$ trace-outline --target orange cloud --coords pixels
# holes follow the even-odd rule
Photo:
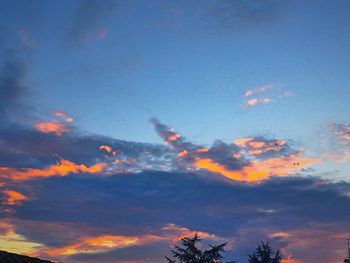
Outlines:
[[[254,138],[252,137],[245,137],[247,138],[238,139],[234,141],[235,144],[239,146],[243,146],[248,142],[254,140]]]
[[[99,253],[108,251],[114,249],[118,248],[122,248],[154,242],[160,240],[161,238],[153,235],[137,236],[110,235],[102,235],[100,236],[92,237],[88,237],[70,245],[59,248],[51,249],[44,250],[43,252],[50,256],[69,255],[77,254],[82,253]]]
[[[99,150],[104,150],[109,153],[112,152],[112,148],[111,147],[106,145],[103,145],[99,147]]]
[[[61,136],[65,133],[69,131],[69,128],[63,123],[54,121],[51,121],[47,122],[42,122],[36,123],[34,127],[35,127],[36,130],[41,132],[44,133],[53,133],[59,136]]]
[[[253,160],[250,165],[244,167],[238,170],[229,169],[222,165],[210,159],[197,159],[193,164],[198,168],[217,173],[221,174],[226,177],[234,180],[250,182],[258,182],[262,180],[267,179],[272,176],[287,176],[293,173],[299,172],[303,168],[320,161],[318,159],[310,158],[306,158],[296,155],[292,155],[292,156],[280,158],[274,158],[266,160],[261,161]]]
[[[28,197],[18,192],[11,190],[4,190],[3,192],[7,197],[5,201],[4,200],[4,204],[11,205],[20,205],[23,201],[28,200]]]
[[[293,259],[292,256],[288,256],[288,257],[281,260],[281,263],[301,263],[301,261]]]
[[[101,172],[106,166],[106,164],[100,163],[88,167],[82,164],[79,165],[67,160],[62,159],[56,164],[51,166],[46,169],[36,169],[30,168],[18,169],[6,167],[0,167],[0,173],[10,179],[20,181],[29,180],[40,177],[49,177],[57,175],[61,176],[65,176],[71,173],[92,173],[92,174]]]
[[[281,140],[263,141],[259,141],[258,139],[250,137],[246,137],[248,138],[238,139],[233,142],[241,148],[246,149],[250,155],[259,155],[265,153],[269,151],[273,151],[277,152],[281,150],[282,148],[286,143],[285,141]]]
[[[286,238],[290,237],[290,234],[286,232],[276,232],[269,235],[271,238]]]
[[[168,141],[175,141],[181,138],[181,135],[177,133],[173,133],[175,134],[170,135],[165,139]]]
[[[99,150],[101,150],[102,152],[102,150],[109,154],[113,155],[111,156],[115,156],[117,155],[117,151],[115,151],[109,146],[105,145],[101,145],[99,148]],[[109,156],[104,154],[105,157],[108,158],[109,158]]]
[[[115,249],[141,245],[144,244],[148,244],[163,240],[174,244],[183,238],[192,236],[196,233],[203,239],[225,241],[225,239],[206,232],[196,231],[191,230],[185,227],[181,227],[174,224],[168,224],[161,228],[161,234],[154,235],[152,234],[128,236],[122,235],[101,235],[85,237],[69,245],[62,247],[42,250],[40,254],[45,254],[49,256],[64,256],[82,253],[97,253],[106,252]]]
[[[182,239],[186,237],[192,237],[196,234],[198,234],[200,238],[209,240],[218,241],[226,241],[225,238],[220,237],[214,234],[212,234],[207,232],[190,230],[189,228],[183,227],[173,224],[167,224],[166,226],[162,227],[162,230],[166,231],[165,236],[167,239],[171,241],[171,243],[175,243]]]
[[[185,157],[188,153],[188,151],[186,150],[184,150],[180,152],[176,155],[180,158],[181,158]]]

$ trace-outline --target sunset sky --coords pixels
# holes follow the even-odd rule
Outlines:
[[[0,5],[0,250],[35,256],[60,262],[161,263],[182,237],[189,237],[197,233],[203,238],[203,245],[227,242],[225,259],[245,263],[248,255],[262,239],[283,253],[283,263],[342,263],[346,255],[346,241],[338,238],[350,238],[350,31],[349,0],[192,0],[110,1],[85,0],[77,1],[3,0]]]

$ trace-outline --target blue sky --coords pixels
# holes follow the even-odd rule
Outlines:
[[[283,1],[277,4],[272,1],[257,4],[261,6],[258,20],[249,14],[250,10],[237,14],[229,9],[224,1],[189,2],[181,1],[174,3],[164,1],[110,3],[111,7],[97,8],[96,15],[91,14],[93,22],[86,22],[83,15],[79,16],[79,2],[64,1],[58,5],[49,1],[45,3],[13,1],[1,4],[10,11],[3,16],[4,31],[9,31],[3,45],[10,47],[18,47],[31,65],[30,79],[34,85],[32,99],[44,109],[61,108],[75,116],[80,126],[86,130],[136,141],[158,142],[157,138],[149,129],[148,118],[153,115],[183,130],[189,136],[197,136],[210,127],[221,127],[203,136],[202,140],[209,143],[218,138],[229,140],[241,129],[264,131],[268,129],[300,133],[300,122],[303,121],[304,133],[310,132],[314,126],[330,120],[346,121],[344,114],[348,109],[348,94],[347,90],[349,61],[348,48],[349,33],[346,1],[331,3],[327,1]],[[294,94],[293,98],[255,110],[242,109],[242,94],[248,89],[271,83],[283,83]],[[24,48],[18,32],[23,28],[33,43],[33,48]],[[102,42],[96,39],[83,40],[85,33],[87,38],[104,28],[108,34]],[[71,32],[80,26],[83,34],[74,36]]]
[[[147,254],[145,247],[158,245],[163,248],[149,262],[158,262],[178,235],[199,231],[214,242],[233,240],[231,254],[244,263],[244,252],[255,245],[250,233],[256,231],[260,239],[270,239],[294,262],[319,262],[307,254],[326,237],[347,235],[350,231],[345,224],[350,216],[347,212],[343,219],[330,217],[327,207],[333,207],[335,215],[349,208],[350,130],[349,122],[350,34],[349,1],[253,0],[177,1],[156,0],[152,1],[38,1],[17,0],[0,2],[0,60],[1,64],[0,93],[1,146],[0,157],[0,189],[2,204],[5,208],[0,220],[7,232],[19,234],[25,242],[22,253],[32,252],[34,244],[40,244],[39,254],[48,257],[59,257],[75,263],[90,257],[91,261],[122,255],[124,261],[134,253]],[[173,185],[187,184],[189,188],[197,183],[204,186],[189,202],[195,204],[201,196],[205,201],[199,211],[187,214],[188,219],[161,217],[158,212],[166,214],[172,205],[181,207],[182,199],[170,200],[175,191]],[[134,238],[137,232],[140,241],[135,248],[117,244],[112,251],[99,247],[93,256],[85,251],[88,246],[84,240],[102,237]],[[83,196],[90,191],[92,182],[97,185],[90,199],[78,199],[70,206],[65,203],[72,190],[69,186],[56,197],[46,189],[53,189],[63,182],[82,185],[78,193]],[[42,236],[39,226],[50,228],[57,225],[73,233],[69,241],[53,233],[54,244]],[[297,206],[296,196],[288,196],[283,209],[283,202],[276,204],[277,187],[311,199],[306,205]],[[100,212],[99,207],[110,204],[125,213],[116,227],[105,223],[120,214]],[[205,195],[219,189],[231,188],[232,192],[219,198],[224,204],[217,207]],[[256,200],[244,200],[248,192],[265,193],[266,189],[273,189],[268,195],[265,208]],[[104,180],[130,186],[130,193],[117,194],[107,187]],[[333,251],[321,256],[331,260],[343,258],[342,245],[334,244]],[[238,204],[239,212],[230,214],[232,193],[242,196]],[[91,221],[84,221],[76,211],[82,203]],[[313,235],[302,234],[304,219],[314,228]],[[155,225],[146,215],[155,210],[162,219]],[[76,243],[74,256],[63,254],[61,249]],[[165,199],[157,208],[152,207],[153,194]],[[223,227],[216,226],[212,217],[213,210],[218,213],[216,220],[223,220]],[[58,206],[62,212],[59,220],[51,220]],[[143,203],[130,197],[131,193],[145,199]],[[326,206],[316,211],[311,210],[322,201]],[[304,251],[300,246],[300,238],[309,244]],[[27,233],[23,228],[31,223],[34,231]],[[162,185],[170,187],[170,196],[162,191]],[[100,221],[93,218],[95,210],[102,214]],[[195,217],[197,212],[207,218],[202,222]],[[149,180],[159,180],[159,186],[149,185]],[[135,219],[144,212],[146,222]],[[84,181],[87,175],[97,176],[91,181]],[[171,180],[159,177],[159,172],[168,175]],[[128,182],[128,175],[135,175],[134,182]],[[5,243],[17,238],[9,234]],[[125,208],[114,205],[124,200]],[[85,227],[93,232],[84,237]],[[300,190],[300,184],[311,192]],[[295,217],[295,221],[289,222],[287,217]],[[321,218],[318,222],[314,217],[315,213]],[[259,218],[254,226],[253,216]],[[156,242],[151,238],[151,234],[157,236]],[[268,224],[277,224],[276,230]],[[326,228],[328,224],[340,226]],[[142,197],[141,192],[151,193]],[[94,205],[85,207],[91,201]],[[290,214],[296,208],[298,213]]]

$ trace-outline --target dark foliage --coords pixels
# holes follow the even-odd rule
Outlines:
[[[223,252],[225,252],[224,247],[226,246],[226,242],[217,246],[210,245],[210,249],[203,251],[197,247],[197,243],[201,241],[201,240],[197,234],[192,238],[182,238],[181,243],[182,247],[179,246],[175,246],[175,249],[171,251],[175,259],[171,259],[167,257],[168,263],[222,263],[221,259],[223,258],[221,254]],[[227,263],[234,263],[234,261],[226,262]]]
[[[282,258],[281,255],[280,251],[278,249],[275,254],[273,250],[267,241],[265,244],[262,240],[261,244],[258,244],[255,251],[250,255],[248,255],[249,258],[248,263],[280,263]]]

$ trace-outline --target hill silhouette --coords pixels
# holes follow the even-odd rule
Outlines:
[[[38,258],[21,255],[4,251],[1,251],[0,249],[0,263],[53,263],[52,261],[44,260],[42,260]]]

